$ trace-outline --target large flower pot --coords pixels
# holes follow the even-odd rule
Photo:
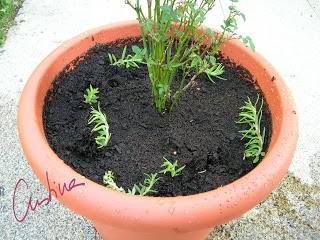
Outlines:
[[[42,121],[42,110],[45,96],[54,78],[67,64],[97,43],[106,43],[121,38],[140,36],[140,31],[136,21],[109,25],[86,32],[64,43],[52,53],[36,68],[25,87],[20,102],[18,116],[18,124],[20,140],[27,159],[35,173],[43,184],[48,188],[46,173],[49,173],[51,189],[58,191],[57,183],[68,183],[74,178],[77,183],[82,182],[85,186],[76,188],[62,196],[57,196],[60,202],[77,213],[91,220],[104,239],[117,240],[129,239],[134,240],[192,240],[205,239],[212,227],[225,223],[232,219],[236,218],[266,199],[271,192],[275,188],[286,173],[292,159],[296,145],[298,129],[296,110],[292,97],[282,78],[272,66],[258,53],[253,52],[236,40],[225,43],[222,47],[222,54],[248,69],[254,76],[263,92],[272,114],[273,134],[268,152],[260,164],[248,174],[227,185],[211,191],[195,195],[179,197],[149,197],[133,196],[110,190],[85,178],[66,165],[53,151],[48,144],[44,131]]]

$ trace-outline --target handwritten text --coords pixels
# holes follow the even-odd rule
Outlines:
[[[67,192],[69,192],[73,190],[73,189],[77,187],[83,186],[86,184],[84,183],[76,183],[76,180],[74,179],[71,180],[68,185],[65,183],[62,184],[58,183],[58,191],[51,187],[50,184],[49,179],[48,172],[46,172],[46,176],[48,191],[48,196],[41,200],[35,199],[34,203],[32,203],[33,201],[33,195],[32,193],[30,194],[29,199],[24,212],[21,216],[18,216],[16,210],[16,202],[17,192],[18,188],[23,188],[26,190],[30,189],[28,184],[23,178],[19,179],[15,186],[14,192],[13,195],[13,211],[15,219],[19,222],[23,222],[26,218],[30,210],[35,211],[38,207],[42,205],[46,205],[46,206],[51,202],[53,194],[57,199],[59,195],[62,196]]]

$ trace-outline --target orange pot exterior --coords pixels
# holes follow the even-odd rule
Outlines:
[[[71,179],[85,183],[84,187],[75,189],[62,196],[58,196],[58,200],[67,207],[92,221],[104,239],[117,240],[129,239],[134,240],[196,240],[205,239],[212,227],[225,223],[232,219],[236,218],[266,199],[270,192],[275,188],[286,173],[293,157],[298,137],[298,123],[295,104],[282,78],[277,72],[261,55],[253,52],[236,40],[230,41],[224,44],[221,49],[223,54],[249,70],[257,80],[265,96],[272,114],[273,128],[273,134],[268,153],[259,165],[248,174],[229,184],[214,190],[196,195],[167,198],[134,196],[110,190],[85,178],[66,165],[53,151],[50,147],[45,136],[42,121],[42,110],[45,96],[55,76],[69,63],[97,43],[106,43],[121,38],[140,36],[140,31],[137,22],[131,21],[106,26],[86,32],[64,43],[47,57],[35,70],[26,84],[20,100],[18,115],[18,127],[20,139],[26,157],[35,173],[47,188],[46,170],[50,176],[51,188],[57,188],[53,182],[69,183]]]

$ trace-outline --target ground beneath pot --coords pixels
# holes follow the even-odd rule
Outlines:
[[[244,143],[239,132],[243,127],[237,123],[239,109],[247,98],[256,99],[258,93],[251,75],[247,70],[219,56],[218,60],[225,66],[224,81],[218,80],[213,85],[204,75],[198,78],[195,85],[186,92],[173,112],[162,115],[157,112],[153,104],[146,67],[126,69],[109,65],[106,53],[114,53],[120,57],[123,45],[131,45],[133,40],[128,39],[105,45],[98,45],[89,51],[85,56],[75,60],[72,64],[73,67],[67,66],[54,80],[53,88],[49,91],[46,99],[43,113],[44,127],[50,145],[60,158],[77,172],[94,181],[101,184],[104,173],[108,170],[112,170],[115,174],[117,184],[127,189],[131,189],[133,185],[143,181],[145,174],[158,172],[165,158],[171,161],[178,160],[181,165],[186,165],[182,175],[174,178],[164,174],[154,188],[158,191],[154,196],[168,196],[189,195],[211,190],[227,184],[246,174],[256,166],[249,159],[243,160]],[[95,87],[99,87],[99,94],[101,109],[106,113],[112,135],[109,145],[102,150],[97,148],[91,128],[87,123],[91,106],[83,102],[85,90],[91,84]],[[262,127],[266,127],[266,149],[270,140],[272,129],[270,112],[265,104]]]

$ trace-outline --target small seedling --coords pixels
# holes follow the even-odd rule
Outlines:
[[[204,71],[208,77],[210,81],[214,83],[213,77],[223,80],[227,80],[224,78],[220,76],[224,73],[224,67],[220,64],[216,63],[216,58],[211,56],[210,55],[208,63],[205,64]]]
[[[113,172],[111,171],[107,171],[104,176],[103,178],[103,182],[106,186],[107,188],[117,191],[121,192],[125,192],[125,191],[122,187],[118,187],[114,180],[115,180],[115,177]]]
[[[124,66],[127,68],[133,67],[138,68],[140,68],[139,67],[138,63],[142,64],[146,64],[145,63],[143,60],[146,51],[145,49],[141,49],[137,46],[133,46],[132,49],[132,51],[136,54],[134,55],[130,55],[130,54],[126,56],[127,48],[127,46],[125,46],[123,50],[122,55],[120,59],[117,59],[115,55],[109,53],[108,55],[110,64],[116,66]]]
[[[145,178],[143,183],[135,184],[131,190],[129,188],[128,193],[129,194],[134,195],[138,193],[139,195],[143,196],[149,193],[156,193],[157,191],[152,189],[156,183],[160,178],[157,177],[157,173],[153,174],[144,174],[148,177]],[[113,172],[111,171],[107,171],[104,176],[103,178],[103,182],[106,186],[107,188],[112,189],[119,192],[126,192],[123,188],[118,186],[115,182],[115,177]]]
[[[178,166],[178,161],[175,161],[173,164],[164,157],[163,157],[165,161],[162,165],[161,167],[164,168],[166,168],[159,172],[160,173],[165,174],[169,172],[171,175],[171,177],[179,176],[182,172],[182,171],[185,167],[186,166],[179,167],[181,168],[176,169]]]
[[[254,105],[252,103],[249,97],[247,102],[245,102],[245,105],[240,108],[241,111],[239,115],[240,119],[237,123],[242,124],[246,124],[248,127],[248,129],[242,130],[239,132],[242,133],[242,139],[246,139],[245,147],[244,158],[254,158],[252,163],[257,163],[261,157],[265,156],[265,151],[264,153],[263,148],[265,133],[265,127],[261,134],[261,126],[262,110],[264,102],[261,97],[261,106],[257,109],[259,102],[259,94]]]
[[[98,133],[98,135],[95,139],[99,149],[100,148],[106,147],[111,137],[111,133],[109,131],[109,127],[106,116],[105,114],[101,112],[100,106],[98,103],[98,110],[97,110],[93,107],[91,107],[90,117],[88,123],[89,124],[90,124],[94,123],[95,125],[91,132],[96,133]]]
[[[198,54],[194,53],[191,57],[192,60],[190,65],[187,65],[187,70],[188,68],[189,72],[194,72],[196,77],[203,73],[205,73],[208,77],[210,81],[214,83],[213,77],[218,78],[222,80],[226,80],[227,79],[221,77],[221,76],[224,72],[224,67],[216,62],[216,58],[213,56],[206,56],[202,59]]]
[[[99,98],[96,94],[100,93],[99,92],[99,88],[93,88],[91,84],[90,83],[90,87],[86,89],[86,93],[88,94],[84,94],[85,101],[83,102],[90,104],[98,103],[97,102],[98,98]]]
[[[134,195],[137,193],[139,193],[139,195],[143,196],[149,193],[156,193],[157,191],[152,189],[153,187],[157,182],[160,178],[157,177],[157,173],[153,174],[144,174],[147,176],[144,181],[142,185],[142,183],[136,184],[133,186],[132,190],[128,190],[128,193],[132,195]]]

